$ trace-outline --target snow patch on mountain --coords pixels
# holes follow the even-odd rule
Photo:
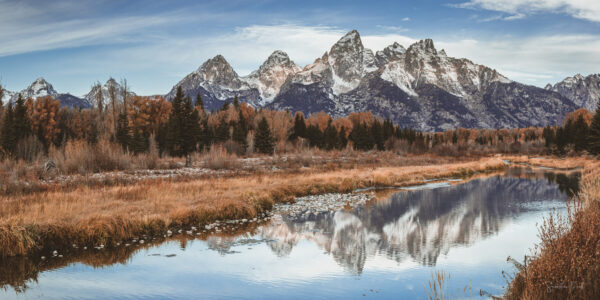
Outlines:
[[[105,84],[101,86],[98,84],[92,87],[89,93],[83,96],[83,97],[90,106],[98,106],[98,98],[101,97],[102,104],[105,106],[111,105],[113,97],[119,103],[123,103],[123,86],[114,79],[110,77]],[[135,93],[128,91],[127,97],[135,96]]]
[[[595,111],[600,100],[600,74],[592,74],[585,77],[580,74],[576,74],[575,76],[565,78],[564,80],[553,85],[547,84],[546,90],[554,91],[566,97],[578,105],[590,111]]]
[[[301,68],[293,62],[285,52],[278,50],[274,51],[260,67],[249,75],[241,78],[252,87],[258,89],[262,99],[257,103],[262,106],[271,102],[279,92],[281,87],[290,75],[300,72]]]

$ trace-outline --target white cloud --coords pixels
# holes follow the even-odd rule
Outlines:
[[[412,20],[408,17],[405,17],[401,19],[403,20],[401,21],[406,21],[404,22],[409,21]]]
[[[164,93],[181,78],[198,67],[206,60],[218,54],[223,54],[239,75],[245,75],[258,68],[263,61],[276,49],[282,50],[288,53],[291,59],[301,66],[311,63],[330,49],[333,44],[349,30],[332,27],[288,25],[267,26],[259,25],[238,28],[232,32],[215,36],[187,38],[165,37],[156,39],[154,44],[125,48],[111,54],[111,58],[99,60],[104,64],[108,61],[116,67],[109,73],[119,77],[119,70],[133,68],[145,68],[149,71],[158,70],[169,79],[154,85],[155,90],[146,93]],[[532,37],[490,36],[489,39],[434,39],[437,50],[445,49],[449,56],[468,59],[495,69],[512,79],[523,83],[543,86],[549,82],[553,83],[576,73],[588,74],[599,72],[597,68],[600,64],[600,35],[556,35]],[[380,50],[396,41],[406,47],[424,37],[414,38],[403,34],[362,34],[363,44],[374,51]]]
[[[600,1],[594,0],[504,0],[500,1],[496,0],[472,0],[455,6],[466,8],[475,8],[501,12],[512,14],[506,20],[522,18],[527,14],[531,14],[535,13],[544,12],[564,13],[576,18],[583,19],[595,22],[600,22]]]
[[[486,65],[495,69],[512,79],[520,82],[539,86],[543,86],[547,83],[553,83],[576,73],[587,74],[599,72],[600,60],[600,35],[553,35],[549,36],[527,37],[514,38],[510,37],[493,37],[488,40],[469,40],[447,41],[443,40],[436,42],[436,48],[445,48],[448,56],[465,57],[477,63]]]

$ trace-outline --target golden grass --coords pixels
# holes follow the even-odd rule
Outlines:
[[[571,162],[556,161],[554,166],[570,167],[577,166],[584,166],[580,192],[570,207],[569,214],[565,217],[556,216],[552,215],[546,219],[540,228],[540,234],[541,242],[537,247],[533,258],[524,270],[515,275],[505,295],[507,299],[600,299],[600,229],[600,161],[584,158],[573,158]]]
[[[99,244],[109,245],[145,234],[151,236],[162,235],[169,228],[185,228],[206,224],[215,220],[236,219],[253,217],[259,212],[270,209],[274,203],[289,201],[295,196],[334,192],[348,192],[358,188],[373,186],[403,186],[423,183],[425,179],[453,176],[462,177],[488,171],[501,169],[505,166],[501,158],[485,158],[467,162],[418,166],[394,167],[359,167],[354,169],[298,173],[274,173],[235,177],[199,179],[180,182],[166,181],[145,181],[132,185],[122,185],[103,187],[80,187],[66,191],[52,191],[12,196],[0,196],[0,256],[26,255],[37,251],[58,249],[73,244],[95,246]]]

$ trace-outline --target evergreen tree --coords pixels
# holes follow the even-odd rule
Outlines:
[[[212,131],[208,124],[208,120],[206,117],[202,119],[201,124],[202,124],[200,133],[199,142],[199,150],[202,151],[205,149],[207,149],[210,145],[212,141],[212,135],[213,137]]]
[[[254,139],[254,143],[257,151],[261,153],[268,154],[272,154],[274,150],[274,140],[270,130],[269,125],[265,117],[263,117],[259,123],[256,132]]]
[[[186,166],[191,165],[191,153],[196,150],[196,146],[198,138],[201,134],[200,128],[198,111],[193,107],[191,99],[189,96],[185,97],[182,90],[179,86],[172,102],[172,108],[167,127],[167,135],[166,140],[167,148],[172,156],[186,157]]]
[[[332,124],[331,118],[324,132],[324,146],[326,150],[331,150],[339,148],[339,135],[337,130]]]
[[[229,102],[224,102],[224,103],[221,108],[220,110],[223,111],[225,111],[229,109],[229,104],[230,106]]]
[[[589,152],[595,155],[600,155],[600,101],[594,115],[589,129],[588,138],[588,144]]]
[[[5,110],[4,115],[4,121],[0,130],[0,155],[3,151],[6,154],[13,154],[16,147],[16,140],[14,132],[14,122],[12,102],[8,102],[8,106]]]
[[[183,131],[181,132],[182,142],[181,149],[182,147],[182,155],[187,156],[191,153],[195,151],[197,146],[197,142],[200,135],[200,123],[198,111],[194,109],[191,99],[188,95],[182,103],[181,116],[182,123],[182,127]]]
[[[342,126],[340,129],[339,134],[339,139],[338,137],[339,143],[339,149],[345,149],[347,145],[348,141],[348,139],[346,135],[346,128]]]
[[[549,148],[555,143],[555,132],[553,128],[549,126],[545,126],[543,130],[542,135],[545,141],[545,145],[548,149]]]
[[[583,115],[579,115],[577,119],[574,124],[574,134],[573,138],[574,146],[574,150],[579,152],[588,149],[588,142],[589,128],[588,124],[584,121]]]
[[[124,150],[126,150],[130,148],[131,144],[129,133],[129,126],[127,118],[127,116],[124,112],[120,112],[118,117],[117,126],[115,135],[117,142],[121,145]]]
[[[246,123],[246,121],[243,115],[241,110],[240,109],[239,114],[238,122],[235,124],[232,136],[232,139],[236,142],[242,147],[244,153],[246,151],[247,147],[247,139],[248,129]]]
[[[298,139],[299,138],[306,138],[306,132],[307,128],[305,122],[304,116],[302,114],[298,113],[295,117],[294,122],[294,126],[292,127],[292,131],[288,139],[293,141]]]
[[[175,96],[172,101],[172,107],[167,124],[166,143],[166,148],[171,155],[180,157],[184,155],[183,148],[183,140],[182,133],[184,129],[183,122],[183,103],[184,95],[181,87],[178,87]]]
[[[204,104],[202,99],[200,93],[197,93],[195,104],[195,107],[199,108],[200,110],[204,111]]]
[[[27,111],[27,107],[25,106],[25,102],[19,93],[19,95],[14,108],[14,116],[13,114],[14,122],[14,134],[17,140],[28,137],[31,133],[31,123],[28,116]]]
[[[377,147],[377,150],[381,150],[380,151],[384,150],[384,142],[385,144],[383,128],[381,124],[378,120],[374,120],[374,121],[371,127],[371,135],[373,139],[374,143]]]
[[[373,149],[375,142],[373,137],[371,133],[371,128],[369,128],[367,124],[363,122],[358,124],[352,131],[350,134],[350,140],[352,140],[355,149],[360,150],[367,151]]]
[[[227,141],[230,137],[230,124],[223,119],[221,119],[215,131],[215,135],[214,137],[216,142],[223,142]]]
[[[384,142],[386,141],[394,135],[394,127],[392,121],[388,118],[387,117],[385,121],[384,119],[383,128],[383,138]]]
[[[569,139],[567,135],[567,131],[562,127],[558,127],[556,131],[556,136],[555,140],[556,148],[556,153],[559,155],[564,155],[565,153],[565,149],[568,144]]]
[[[306,130],[306,138],[309,142],[309,146],[311,147],[315,147],[322,148],[324,143],[323,142],[324,138],[323,137],[323,133],[317,125],[309,125]]]
[[[136,127],[133,131],[133,135],[131,139],[131,149],[133,153],[137,154],[145,152],[149,149],[150,142],[149,135],[142,130],[137,128]]]
[[[234,96],[233,104],[236,109],[239,109],[240,103],[237,96],[238,95]]]

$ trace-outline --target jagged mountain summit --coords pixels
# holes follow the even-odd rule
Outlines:
[[[196,71],[189,74],[172,88],[172,89],[165,97],[171,100],[175,95],[177,87],[181,86],[184,93],[195,101],[196,95],[200,94],[203,100],[205,108],[211,110],[215,110],[219,108],[226,102],[231,102],[237,96],[241,100],[258,107],[261,99],[259,90],[250,86],[246,81],[242,80],[225,59],[222,55],[218,55],[204,62]]]
[[[512,81],[492,68],[477,64],[467,59],[449,57],[443,49],[438,52],[431,39],[420,40],[406,48],[396,42],[375,53],[364,46],[359,33],[354,29],[342,37],[326,52],[311,64],[300,69],[283,51],[274,51],[259,68],[246,77],[240,77],[220,54],[215,56],[175,85],[166,97],[170,100],[174,95],[177,87],[181,86],[185,94],[194,98],[199,93],[208,109],[217,109],[235,97],[253,106],[302,112],[308,114],[324,111],[334,116],[343,116],[353,112],[370,111],[377,116],[391,119],[399,125],[422,130],[444,130],[458,127],[495,128],[551,125],[559,122],[564,114],[577,109],[584,100],[573,99],[565,93],[522,84]]]
[[[112,102],[113,97],[118,103],[123,103],[123,86],[114,79],[110,77],[105,84],[100,86],[99,84],[93,86],[89,93],[83,96],[86,102],[91,106],[97,106],[98,104],[99,97],[101,97],[101,100],[104,106],[109,106]],[[135,93],[128,91],[127,93],[128,97],[135,96]]]
[[[592,74],[584,77],[580,74],[576,74],[575,76],[566,78],[562,81],[555,84],[553,86],[549,84],[546,86],[546,90],[550,90],[560,94],[574,102],[577,106],[585,108],[591,112],[595,111],[600,100],[600,74]]]
[[[17,93],[13,93],[10,99],[10,101],[14,103],[18,98],[19,94],[24,99],[30,98],[35,99],[40,97],[51,96],[56,99],[60,101],[61,106],[86,108],[90,107],[87,102],[83,99],[79,98],[68,93],[58,93],[48,81],[41,77],[35,80],[30,86],[23,90]]]
[[[4,90],[3,91],[2,99],[1,99],[3,104],[7,104],[11,99],[14,95],[15,93],[11,91],[2,89]]]
[[[280,50],[275,50],[258,69],[247,76],[241,79],[245,81],[252,87],[258,89],[262,100],[259,104],[264,105],[270,102],[278,94],[281,87],[289,75],[299,72],[302,69],[292,61],[286,53]]]

